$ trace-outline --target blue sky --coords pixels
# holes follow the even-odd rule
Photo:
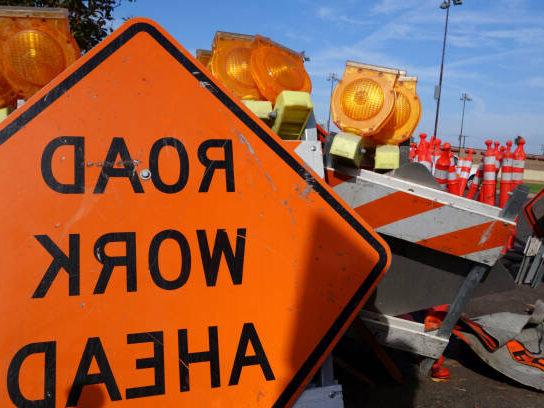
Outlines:
[[[329,71],[342,75],[346,60],[400,68],[419,78],[418,89],[424,111],[417,131],[432,133],[435,112],[434,87],[438,80],[445,12],[439,8],[441,0],[360,0],[330,1],[308,0],[244,1],[239,0],[217,1],[204,0],[197,2],[166,0],[138,0],[134,3],[124,2],[116,11],[116,18],[137,16],[148,17],[158,22],[191,52],[198,48],[209,48],[216,30],[265,35],[293,49],[306,52],[310,59],[306,66],[314,84],[312,94],[318,121],[327,122],[330,83],[325,80]],[[468,136],[467,145],[482,147],[486,137],[501,140],[522,135],[528,140],[528,152],[541,153],[544,138],[544,0],[464,0],[463,5],[451,9],[441,105],[439,135],[442,139],[456,143],[459,132],[461,113],[460,93],[467,91],[474,101],[467,103],[464,132]]]

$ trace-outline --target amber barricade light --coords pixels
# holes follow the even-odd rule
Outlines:
[[[384,144],[397,145],[410,138],[420,119],[421,111],[421,104],[416,92],[417,77],[400,77],[397,82],[394,89],[396,95],[394,107],[392,114],[378,134],[371,135],[377,144]]]
[[[71,64],[80,56],[80,51],[75,40],[70,32],[68,20],[68,12],[64,9],[12,7],[0,7],[0,74],[11,87],[18,98],[27,99],[40,89]],[[3,83],[0,79],[0,90]]]
[[[212,53],[210,50],[198,49],[196,51],[196,59],[200,62],[205,66],[208,67],[209,62],[211,58]]]
[[[209,65],[213,75],[217,78],[237,96],[241,99],[259,100],[262,99],[261,95],[250,71],[250,65],[254,36],[233,33],[217,32],[213,42],[212,53]]]
[[[14,90],[10,85],[3,77],[0,72],[0,109],[4,108],[16,103],[17,97]]]
[[[399,70],[348,61],[342,78],[334,90],[331,109],[334,123],[344,132],[350,132],[362,136],[367,136],[379,132],[393,111],[395,100],[394,86],[399,76]]]
[[[311,93],[311,81],[304,67],[304,56],[301,54],[280,45],[262,36],[256,36],[255,41],[254,48],[251,55],[251,73],[262,95],[268,100],[275,104],[278,95],[283,91],[297,91]]]

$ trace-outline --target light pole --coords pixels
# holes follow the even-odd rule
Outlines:
[[[331,112],[332,99],[334,88],[334,83],[339,81],[340,80],[338,76],[334,73],[329,73],[326,79],[331,82],[330,98],[329,103],[329,109],[327,127],[327,132],[330,133]]]
[[[439,79],[439,83],[435,90],[435,98],[437,102],[436,107],[436,111],[434,127],[433,137],[437,137],[438,122],[440,106],[441,91],[442,87],[443,73],[445,53],[448,24],[449,12],[452,1],[455,6],[462,4],[462,0],[444,0],[440,6],[441,9],[445,9],[446,11],[445,27],[443,41],[443,42],[440,71]]]
[[[464,147],[463,124],[464,125],[465,106],[467,101],[472,101],[472,98],[466,93],[462,93],[460,99],[463,103],[460,132],[459,137],[459,152],[461,151],[461,147],[465,148]]]

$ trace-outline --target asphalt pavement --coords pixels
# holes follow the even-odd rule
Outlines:
[[[544,393],[521,386],[486,365],[463,343],[455,339],[451,341],[445,354],[446,358],[445,366],[450,369],[451,379],[445,382],[436,382],[429,378],[421,378],[418,374],[418,358],[408,353],[386,349],[404,375],[404,385],[394,382],[371,351],[362,347],[360,342],[345,337],[336,348],[335,355],[344,362],[349,362],[350,369],[336,365],[336,375],[343,387],[345,407],[398,408],[429,408],[433,407],[458,408],[544,408]],[[468,316],[473,316],[506,311],[524,313],[528,305],[533,304],[538,299],[544,299],[544,285],[537,289],[524,287],[500,293],[488,295],[471,300],[465,309]],[[364,375],[358,377],[357,372]]]

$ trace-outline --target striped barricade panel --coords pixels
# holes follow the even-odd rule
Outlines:
[[[367,222],[381,234],[398,238],[442,252],[461,257],[468,260],[489,265],[493,265],[500,256],[502,250],[515,228],[515,222],[499,217],[501,209],[401,179],[364,170],[343,169],[337,170],[327,169],[327,179],[337,194],[345,200]]]

